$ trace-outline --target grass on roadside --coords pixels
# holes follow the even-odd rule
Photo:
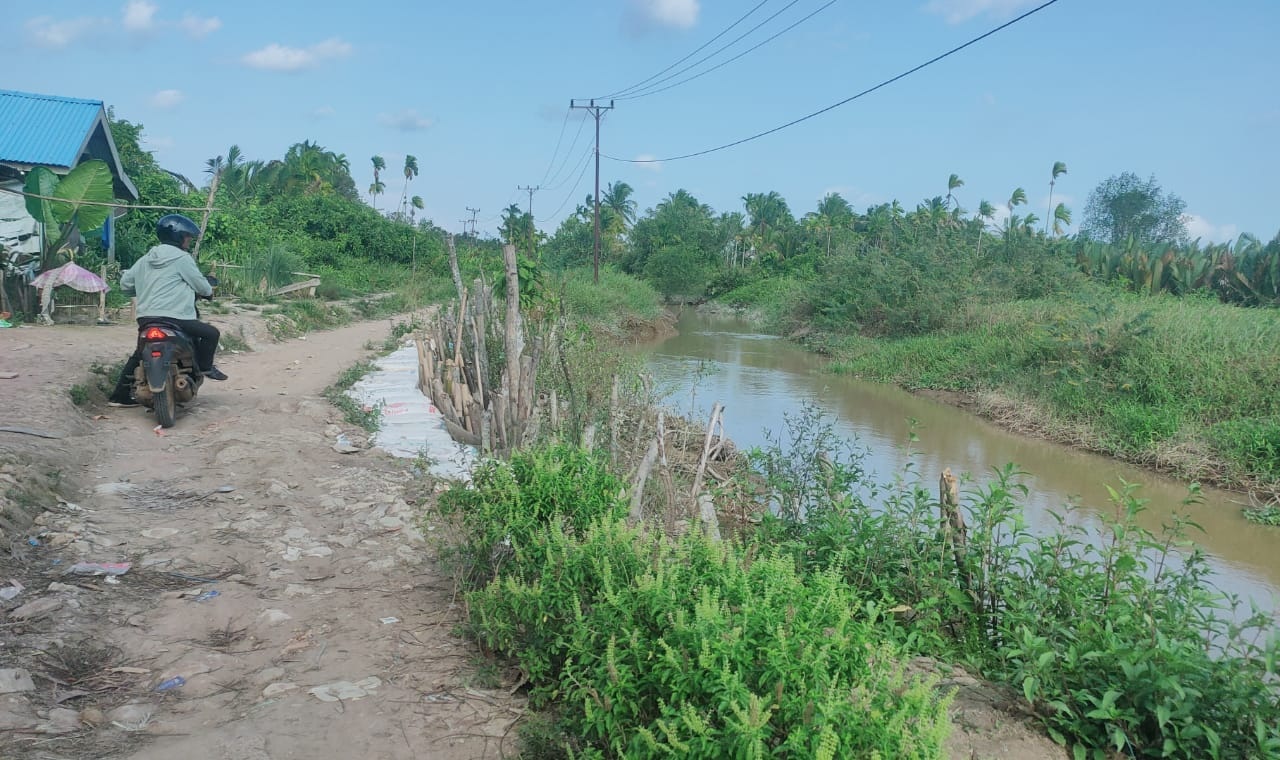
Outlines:
[[[376,367],[369,361],[361,361],[353,365],[343,372],[336,381],[323,392],[324,397],[342,412],[347,422],[360,427],[372,434],[379,430],[381,419],[381,407],[364,405],[347,394],[356,383]]]

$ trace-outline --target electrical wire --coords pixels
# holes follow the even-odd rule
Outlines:
[[[659,85],[685,73],[729,48],[767,24],[798,3],[801,0],[792,0],[788,4],[758,24],[718,49],[689,65],[652,83],[646,89]],[[624,97],[618,99],[627,99],[640,96],[629,93]]]
[[[605,154],[601,156],[617,162],[638,164],[669,162],[702,156],[737,146],[767,136],[796,125],[837,108],[878,90],[936,63],[981,41],[1058,2],[1058,0],[1048,0],[1042,4],[954,48],[908,70],[858,93],[821,109],[781,125],[729,143],[694,152],[667,158],[641,159],[625,159]]]
[[[582,168],[574,185],[559,206],[550,215],[536,221],[543,223],[550,221],[560,213],[576,193],[591,163],[589,160],[583,160],[582,164]],[[595,151],[591,150],[585,154],[584,159],[589,159]]]
[[[572,113],[572,109],[566,109],[555,148],[542,179],[537,184],[541,185],[545,183],[558,155],[564,133],[569,119]]]
[[[705,43],[682,58],[660,71],[644,80],[610,94],[596,99],[600,100],[619,97],[634,90],[642,88],[646,84],[687,60],[701,51],[744,21],[771,0],[763,0],[742,16]]]
[[[562,179],[556,183],[542,188],[545,190],[552,191],[562,187],[572,179],[580,163],[593,155],[595,149],[593,144],[588,144],[585,151],[582,156],[573,163],[573,169]]]
[[[587,117],[584,112],[580,121],[579,127],[570,146],[566,151],[560,165],[554,173],[549,179],[550,182],[556,183],[559,179],[566,166],[570,163],[570,158],[580,139],[583,131],[587,122]],[[545,180],[537,184],[544,185],[549,181]],[[562,180],[554,186],[562,185]]]
[[[834,4],[838,0],[829,0],[828,2],[787,27],[744,51],[712,67],[687,78],[657,89],[647,89],[617,98],[621,100],[631,100],[659,93],[689,82],[699,78],[739,59],[793,29]]]

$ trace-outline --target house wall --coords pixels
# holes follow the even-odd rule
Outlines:
[[[39,224],[26,210],[24,197],[10,192],[0,192],[0,244],[9,250],[23,253],[38,254],[40,250]],[[20,182],[0,182],[0,188],[7,190],[20,191],[24,188]]]

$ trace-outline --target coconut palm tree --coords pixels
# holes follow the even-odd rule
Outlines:
[[[380,180],[380,172],[386,168],[385,159],[379,155],[375,155],[371,157],[371,162],[373,169],[373,182],[370,186],[369,193],[372,199],[374,209],[376,209],[377,195],[384,194],[386,185]]]
[[[402,192],[401,208],[403,213],[407,213],[408,194],[407,190],[410,181],[419,174],[419,169],[416,157],[412,155],[406,155],[403,172],[405,179],[404,188]]]
[[[979,231],[979,236],[977,250],[977,254],[980,258],[981,253],[982,237],[986,227],[993,219],[995,214],[995,210],[994,206],[984,199],[980,203],[977,214],[980,222]]]
[[[421,196],[414,195],[410,202],[410,218],[411,224],[416,218],[416,210],[424,210],[424,202]]]
[[[1052,174],[1050,184],[1050,190],[1048,207],[1051,211],[1049,217],[1046,218],[1046,235],[1050,219],[1054,217],[1053,194],[1057,178],[1061,175],[1067,173],[1067,168],[1065,163],[1060,161],[1055,161],[1052,168]]]
[[[794,223],[790,210],[782,196],[776,190],[765,193],[749,193],[742,198],[748,215],[751,221],[750,225],[757,240],[757,249],[763,251],[770,242],[776,243],[777,233],[782,232]]]
[[[837,228],[845,228],[851,226],[854,218],[854,213],[851,205],[838,193],[829,193],[821,199],[813,216],[817,219],[819,228],[826,232],[826,255],[830,257],[832,231]]]
[[[631,197],[635,191],[628,183],[620,181],[608,185],[601,199],[602,205],[610,208],[618,218],[628,227],[636,221],[637,206],[636,201]]]
[[[948,191],[945,197],[945,201],[947,205],[956,200],[954,197],[954,191],[963,186],[964,182],[958,175],[953,173],[949,176],[948,183]]]
[[[513,203],[503,210],[499,230],[500,237],[506,244],[515,245],[522,228],[522,224],[525,213],[518,205]]]
[[[1012,216],[1015,206],[1027,204],[1027,198],[1025,190],[1019,186],[1013,192],[1007,203],[1007,208]]]
[[[1066,227],[1071,225],[1072,221],[1072,217],[1070,209],[1060,202],[1053,211],[1053,231],[1055,235],[1062,235]]]

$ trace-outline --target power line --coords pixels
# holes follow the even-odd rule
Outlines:
[[[581,158],[576,161],[573,165],[575,168],[568,173],[562,180],[553,185],[543,188],[547,190],[554,190],[565,185],[569,180],[573,178],[578,166],[589,159],[593,152],[593,147],[589,144],[586,151],[581,154]]]
[[[582,132],[588,120],[585,116],[580,120],[579,127],[559,167],[553,175],[548,180],[544,180],[543,184],[548,181],[553,182],[552,187],[559,186],[563,181],[557,182],[566,165],[569,163],[569,158],[579,142]]]
[[[600,98],[602,100],[606,98],[616,98],[640,88],[649,82],[676,67],[713,43],[745,20],[771,0],[763,0],[741,17],[705,43],[671,65],[642,81]]]
[[[547,181],[552,167],[558,155],[562,140],[569,118],[572,113],[572,109],[566,109],[555,148],[543,177],[539,182],[540,184]]]
[[[689,65],[647,86],[650,88],[668,81],[688,71],[712,58],[742,40],[770,22],[799,2],[801,0],[792,0],[788,4],[758,24],[720,48]],[[624,99],[641,96],[630,92]]]
[[[789,26],[735,56],[699,73],[661,88],[636,92],[617,98],[623,100],[629,100],[644,97],[668,90],[699,78],[741,58],[789,31],[834,4],[838,0],[831,0]],[[658,82],[653,85],[661,84]]]
[[[550,221],[560,213],[577,192],[582,180],[585,176],[587,168],[591,165],[589,159],[594,151],[588,150],[583,156],[581,162],[581,170],[574,185],[554,212],[547,217],[537,220],[544,223]]]
[[[728,143],[696,152],[666,158],[644,159],[625,159],[607,155],[603,156],[611,160],[624,163],[659,163],[686,159],[710,154],[746,143],[796,125],[860,98],[908,76],[969,47],[1058,2],[1058,0],[1048,0],[1042,4],[993,29],[923,63],[865,90],[833,104],[794,120],[768,130]]]

